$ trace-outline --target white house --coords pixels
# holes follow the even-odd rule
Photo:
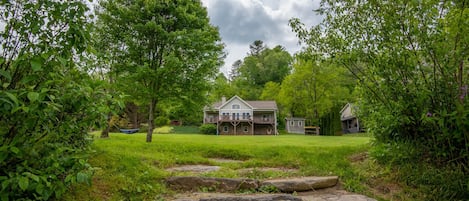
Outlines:
[[[278,109],[275,101],[246,101],[237,96],[235,96],[228,100],[223,97],[222,100],[204,108],[204,124],[214,124],[217,126],[218,134],[225,135],[274,135],[278,134],[277,127],[277,115]]]

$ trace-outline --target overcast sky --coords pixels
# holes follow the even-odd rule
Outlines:
[[[212,24],[218,27],[223,41],[226,46],[225,50],[228,54],[225,60],[225,64],[221,71],[226,74],[230,71],[232,65],[236,60],[244,58],[249,50],[249,45],[256,40],[261,40],[270,48],[280,45],[286,48],[292,55],[300,49],[298,45],[298,40],[288,25],[289,18],[297,17],[308,26],[318,24],[321,18],[315,14],[312,10],[318,8],[320,0],[202,0],[203,4],[207,7],[209,16]]]

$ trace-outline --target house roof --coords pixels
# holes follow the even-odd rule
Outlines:
[[[297,117],[289,117],[285,118],[285,120],[305,120],[305,118]]]
[[[251,105],[254,110],[261,110],[266,109],[273,110],[271,109],[277,110],[277,105],[275,101],[245,101],[250,105]]]
[[[213,103],[212,105],[204,108],[206,110],[217,110],[219,109],[227,103],[234,99],[234,98],[238,98],[239,99],[247,104],[252,107],[253,110],[276,110],[278,109],[277,105],[275,101],[245,101],[239,97],[237,96],[235,96],[223,103],[221,101]]]

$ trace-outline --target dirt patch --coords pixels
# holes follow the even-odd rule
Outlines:
[[[362,162],[368,158],[368,153],[366,152],[362,152],[360,153],[354,154],[348,157],[349,160],[354,163],[361,162]]]
[[[167,171],[174,172],[184,172],[201,173],[205,173],[209,172],[218,171],[220,168],[220,166],[201,165],[186,165],[182,166],[174,167],[166,169]]]

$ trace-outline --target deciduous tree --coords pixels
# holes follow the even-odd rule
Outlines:
[[[118,44],[120,54],[125,56],[117,58],[120,63],[115,67],[120,73],[119,82],[125,83],[128,93],[136,99],[142,100],[148,108],[148,125],[147,142],[152,142],[152,137],[154,116],[156,107],[159,102],[173,98],[186,96],[193,100],[200,100],[208,88],[208,79],[214,77],[221,62],[223,45],[221,44],[218,29],[212,26],[209,22],[206,9],[202,5],[200,1],[187,0],[165,1],[129,0],[117,0],[115,1],[100,1],[101,7],[99,17],[107,25],[106,31],[115,35],[113,43]]]

